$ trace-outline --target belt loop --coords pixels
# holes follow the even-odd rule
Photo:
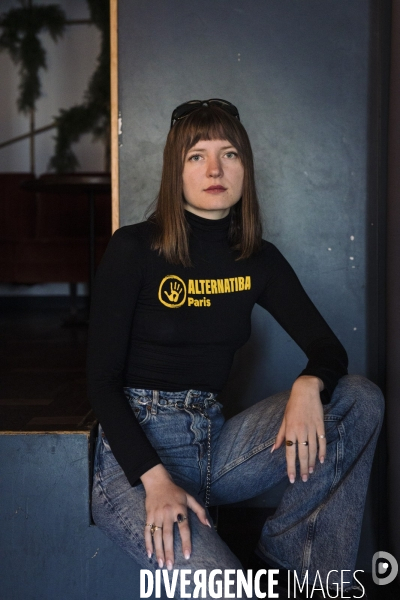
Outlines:
[[[157,406],[159,398],[159,391],[157,390],[153,390],[152,393],[151,413],[152,415],[156,415],[157,413]]]
[[[191,395],[191,390],[189,390],[186,395],[184,403],[185,407],[188,407],[190,405]]]

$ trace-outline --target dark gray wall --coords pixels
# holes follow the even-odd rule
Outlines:
[[[178,0],[119,0],[119,93],[122,127],[120,154],[120,203],[121,225],[141,221],[158,190],[163,148],[173,107],[189,99],[225,98],[237,105],[253,145],[258,188],[264,214],[265,237],[277,245],[295,269],[309,294],[349,352],[350,372],[365,374],[382,385],[384,368],[383,296],[382,209],[385,165],[379,155],[384,144],[382,65],[386,60],[381,31],[391,2],[358,0],[209,0],[198,2]],[[253,315],[253,337],[238,354],[222,397],[229,415],[278,390],[288,388],[305,365],[305,356],[265,311],[256,306]],[[370,568],[372,516],[385,513],[381,505],[369,497],[370,506],[362,546],[366,551],[361,568]],[[375,490],[381,500],[385,496],[382,479],[375,475]]]
[[[372,151],[368,144],[369,128],[371,35],[369,3],[364,0],[206,0],[201,3],[184,0],[144,2],[119,0],[119,82],[123,132],[120,153],[121,194],[120,199],[121,225],[142,220],[146,209],[157,193],[162,161],[162,150],[168,130],[170,113],[176,105],[188,99],[216,97],[227,98],[239,107],[242,120],[249,133],[255,155],[258,188],[265,218],[265,236],[277,245],[294,267],[305,287],[349,352],[351,372],[369,374],[371,358],[367,353],[367,340],[370,336],[366,286],[377,283],[366,260],[370,252],[371,232],[379,226],[370,216],[369,205],[373,200],[367,186]],[[255,309],[253,338],[240,353],[225,394],[234,410],[290,385],[304,364],[304,356],[264,311]]]

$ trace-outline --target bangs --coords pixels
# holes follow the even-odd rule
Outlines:
[[[227,140],[238,150],[239,155],[243,155],[243,145],[242,140],[244,129],[239,120],[232,116],[222,109],[216,106],[212,106],[198,109],[184,118],[181,122],[174,125],[173,129],[178,125],[180,130],[179,132],[182,142],[182,149],[184,155],[196,144],[201,140]]]

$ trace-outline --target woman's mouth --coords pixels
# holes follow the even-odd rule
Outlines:
[[[204,191],[208,193],[215,194],[221,193],[227,190],[228,189],[220,185],[215,185],[207,188]]]

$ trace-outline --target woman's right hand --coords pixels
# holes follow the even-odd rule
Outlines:
[[[160,569],[166,564],[168,570],[172,570],[174,562],[173,541],[173,529],[178,515],[188,516],[188,507],[196,514],[200,522],[211,527],[206,515],[205,509],[191,496],[173,482],[170,475],[163,465],[159,464],[149,470],[140,477],[145,488],[146,494],[146,524],[144,533],[146,549],[149,559],[152,555],[154,542],[154,549]],[[187,560],[191,557],[191,538],[188,518],[184,518],[178,525],[182,544],[183,555]],[[151,524],[162,528],[155,531],[152,536],[150,529]]]

